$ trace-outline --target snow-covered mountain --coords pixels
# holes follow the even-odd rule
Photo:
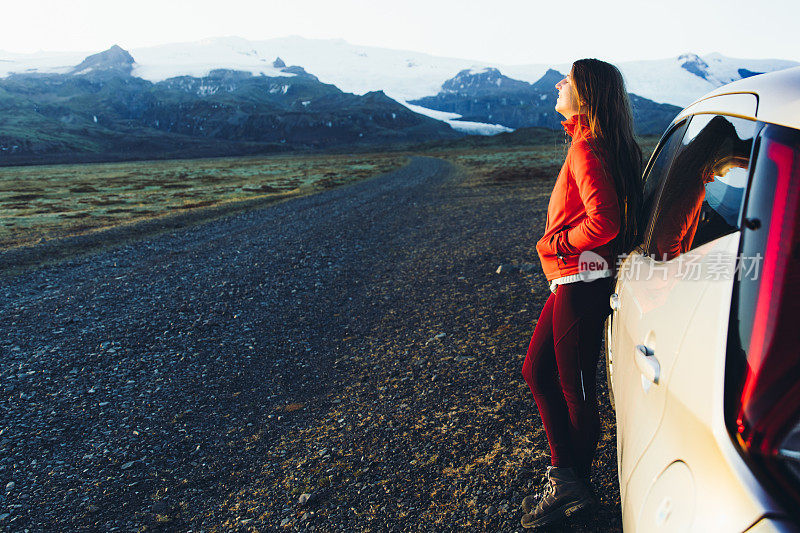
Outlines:
[[[0,163],[62,162],[140,158],[227,155],[351,147],[377,147],[454,139],[462,136],[442,121],[415,113],[378,90],[361,95],[344,92],[332,84],[325,84],[298,65],[288,66],[278,57],[267,67],[277,73],[273,77],[235,70],[217,68],[201,78],[185,75],[154,82],[132,75],[134,57],[116,45],[103,52],[91,55],[64,73],[24,73],[0,78],[0,104],[3,110],[0,125]]]
[[[557,96],[554,87],[565,75],[551,68],[534,84],[504,76],[497,68],[488,68],[480,70],[464,70],[442,84],[442,88],[438,94],[407,102],[425,109],[461,115],[459,120],[450,122],[455,129],[466,120],[478,123],[496,123],[508,128],[541,127],[560,131],[563,117],[555,111]],[[657,135],[662,133],[680,111],[680,107],[670,104],[658,103],[629,92],[633,115],[635,132],[644,135]]]
[[[360,94],[378,90],[401,102],[436,95],[442,88],[442,84],[464,70],[482,70],[488,67],[495,67],[505,76],[535,84],[550,68],[567,73],[570,64],[503,65],[465,59],[439,57],[417,52],[354,45],[340,39],[330,40],[307,39],[297,36],[259,41],[250,41],[235,37],[210,38],[199,41],[130,49],[135,61],[131,74],[155,82],[181,75],[201,77],[219,68],[262,73],[268,76],[292,75],[273,66],[274,59],[279,56],[288,64],[299,65],[312,72],[323,82],[333,84],[345,91]],[[783,69],[800,64],[795,61],[775,59],[736,59],[714,53],[703,56],[689,53],[672,58],[618,63],[625,78],[630,92],[657,102],[685,106],[705,93],[725,83],[751,74]],[[0,51],[0,77],[16,72],[67,73],[89,53],[59,53],[13,54]]]

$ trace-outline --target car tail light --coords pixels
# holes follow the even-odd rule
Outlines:
[[[800,502],[800,131],[768,124],[763,130],[756,147],[755,168],[745,209],[737,278],[734,287],[729,336],[726,375],[726,422],[730,433],[745,459],[768,489],[791,509],[797,509]]]

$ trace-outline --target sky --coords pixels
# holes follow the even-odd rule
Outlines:
[[[688,51],[700,54],[718,52],[730,57],[800,60],[800,38],[795,30],[800,17],[800,0],[549,0],[305,0],[137,0],[0,0],[4,4],[0,21],[0,50],[12,52],[61,51],[99,52],[116,43],[127,49],[174,42],[194,41],[209,37],[236,36],[255,41],[294,35],[310,38],[341,38],[352,44],[418,51],[440,56],[455,57],[505,64],[566,63],[581,57],[594,57],[610,61],[672,58]]]

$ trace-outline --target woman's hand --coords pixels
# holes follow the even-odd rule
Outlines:
[[[543,238],[538,241],[536,247],[540,255],[545,256],[554,256],[563,261],[566,256],[579,254],[570,244],[567,239],[567,231],[573,227],[565,225],[552,235],[546,240]]]
[[[561,259],[568,255],[577,255],[578,252],[569,244],[567,236],[568,235],[567,231],[572,227],[566,226],[551,236],[550,240],[552,249],[554,250],[555,255]]]

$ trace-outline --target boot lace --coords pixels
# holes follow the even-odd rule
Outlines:
[[[551,500],[555,493],[556,487],[556,480],[549,477],[548,482],[543,491],[542,495],[537,504],[534,514],[535,515],[541,514],[551,503],[550,499]]]

